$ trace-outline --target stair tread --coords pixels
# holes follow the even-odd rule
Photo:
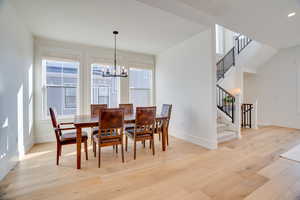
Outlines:
[[[218,142],[220,143],[232,140],[237,138],[237,133],[233,131],[225,131],[218,133]]]
[[[234,131],[226,130],[218,133],[218,138],[219,136],[222,137],[234,135],[236,135],[236,132]]]

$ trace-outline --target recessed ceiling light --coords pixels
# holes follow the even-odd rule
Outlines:
[[[293,12],[289,14],[288,15],[289,18],[295,16],[296,14],[296,12]]]

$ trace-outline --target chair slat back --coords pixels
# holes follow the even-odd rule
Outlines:
[[[50,107],[49,110],[50,115],[52,123],[53,128],[55,133],[57,142],[60,142],[61,131],[60,133],[59,128],[56,118],[56,115],[53,109]]]
[[[162,107],[161,115],[164,116],[168,116],[167,125],[167,129],[169,126],[169,122],[171,117],[172,105],[173,104],[163,104]]]
[[[169,120],[171,116],[172,104],[163,104],[162,106],[161,115],[166,116],[168,116]]]
[[[154,106],[152,107],[137,107],[136,110],[136,122],[135,120],[136,129],[142,129],[145,131],[149,130],[154,129],[155,125],[156,111],[156,107]]]
[[[99,116],[101,109],[103,109],[107,108],[107,104],[91,104],[90,109],[91,107],[91,115],[92,117],[96,117]]]
[[[133,112],[133,104],[119,104],[119,108],[123,108],[124,109],[124,113],[125,115],[130,114],[134,113]]]
[[[122,108],[107,108],[105,109],[101,109],[99,116],[99,131],[100,137],[104,137],[106,136],[102,134],[105,133],[111,137],[123,135],[124,119],[124,109]]]

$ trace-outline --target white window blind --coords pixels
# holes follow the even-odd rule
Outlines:
[[[98,64],[92,64],[91,69],[91,103],[94,104],[106,104],[110,107],[118,107],[119,101],[119,85],[120,83],[119,78],[113,77],[104,77],[102,76],[102,72],[107,70],[107,68],[111,70],[113,70],[111,66],[102,65]]]
[[[51,60],[43,60],[44,73],[45,81],[44,90],[43,94],[46,101],[45,115],[49,115],[48,109],[51,107],[55,110],[58,116],[67,116],[76,114],[79,108],[78,98],[79,78],[79,63],[77,62],[53,61]]]
[[[134,104],[135,108],[137,106],[150,106],[152,103],[151,98],[152,100],[152,70],[142,69],[130,68],[129,73],[129,82],[130,102]]]

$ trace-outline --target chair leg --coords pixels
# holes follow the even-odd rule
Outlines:
[[[93,144],[93,129],[91,129],[91,144]]]
[[[136,140],[134,140],[134,161],[136,158]]]
[[[122,157],[122,161],[124,164],[124,151],[123,142],[122,140],[121,147],[121,151]]]
[[[57,149],[56,162],[57,167],[59,165],[59,161],[60,151],[61,145],[57,145]]]
[[[96,147],[96,143],[97,142],[93,141],[93,147],[94,157],[96,157],[96,151],[97,153]]]
[[[146,140],[142,141],[143,146],[145,149],[145,141]]]
[[[152,144],[152,152],[154,156],[155,154],[155,149],[154,140],[154,136],[152,136],[152,142],[151,140]]]
[[[101,146],[99,142],[98,147],[98,168],[100,168],[101,162]]]
[[[125,150],[127,153],[128,149],[128,138],[126,134],[125,139]]]
[[[116,145],[116,152],[118,155],[118,145]]]
[[[167,145],[169,145],[169,137],[168,130],[166,131],[167,137]]]
[[[86,160],[88,160],[88,149],[87,142],[89,141],[85,141],[84,144],[85,152],[86,156]]]
[[[149,140],[149,144],[150,150],[152,148],[152,144],[151,140]]]
[[[161,141],[161,133],[159,131],[159,141]]]
[[[62,150],[62,146],[60,144],[59,152],[59,156],[61,156]]]

